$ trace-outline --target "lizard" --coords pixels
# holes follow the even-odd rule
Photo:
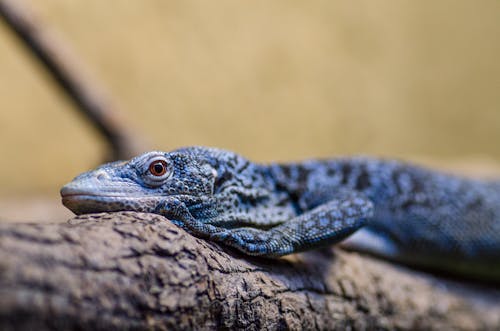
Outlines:
[[[142,154],[130,160],[108,163],[79,175],[61,189],[62,203],[77,215],[98,212],[134,211],[160,214],[193,235],[230,246],[248,255],[272,258],[338,243],[391,260],[411,265],[479,279],[500,280],[500,181],[472,179],[433,170],[401,161],[360,156],[329,159],[316,159],[299,162],[261,164],[252,162],[238,154],[221,149],[205,147],[185,147],[170,152],[154,151]]]

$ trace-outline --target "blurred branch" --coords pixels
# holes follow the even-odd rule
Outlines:
[[[91,79],[83,69],[83,65],[61,40],[57,37],[55,33],[47,28],[33,12],[19,0],[0,0],[0,16],[31,52],[43,65],[66,94],[76,105],[78,110],[84,115],[107,141],[111,148],[111,159],[118,159],[129,158],[144,150],[133,131],[127,126],[119,115],[118,109],[110,101],[103,89],[95,80]]]

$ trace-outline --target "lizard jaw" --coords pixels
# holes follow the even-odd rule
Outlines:
[[[133,186],[125,182],[101,182],[94,176],[85,176],[81,178],[77,178],[63,187],[60,192],[63,205],[78,215],[82,214],[102,212],[129,211],[152,212],[160,202],[161,198],[160,196],[141,194],[135,190]]]
[[[99,195],[83,194],[75,194],[71,195],[62,195],[62,201],[63,205],[78,215],[90,213],[106,212],[127,211],[149,212],[153,212],[161,200],[159,197],[147,196],[130,197],[126,198],[123,196]]]

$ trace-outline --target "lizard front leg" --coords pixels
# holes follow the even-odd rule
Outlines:
[[[203,222],[194,218],[185,203],[179,199],[171,197],[166,197],[155,209],[154,213],[162,215],[169,219],[171,222],[195,235],[198,235],[204,237],[208,237],[212,234],[226,231],[225,229]]]
[[[338,242],[362,227],[373,214],[373,203],[361,194],[356,192],[351,192],[321,205],[294,218],[282,224],[266,230],[248,227],[227,229],[209,224],[195,219],[182,201],[174,198],[167,198],[158,206],[155,212],[168,218],[175,224],[187,230],[193,234],[233,247],[247,254],[252,255],[270,257],[277,257]]]
[[[329,201],[286,222],[275,227],[266,230],[246,227],[213,232],[208,236],[211,239],[236,248],[246,254],[270,257],[277,257],[338,242],[357,230],[373,215],[373,203],[361,194],[356,192],[352,193]]]

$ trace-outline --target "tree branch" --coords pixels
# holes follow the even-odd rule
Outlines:
[[[127,126],[119,115],[119,111],[97,82],[91,78],[83,68],[84,66],[55,33],[48,28],[41,21],[27,6],[23,5],[22,0],[0,0],[0,16],[30,51],[42,64],[65,93],[75,104],[77,108],[91,123],[106,140],[110,146],[112,152],[111,159],[127,159],[143,151],[144,147],[131,128]]]
[[[500,290],[473,285],[462,285],[356,254],[333,249],[296,255],[288,259],[269,260],[245,257],[238,253],[192,236],[159,215],[124,212],[120,213],[87,215],[72,219],[69,224],[42,225],[38,224],[0,224],[0,330],[53,329],[106,330],[154,329],[159,330],[182,329],[327,329],[331,330],[360,329],[401,329],[468,330],[500,328]]]

